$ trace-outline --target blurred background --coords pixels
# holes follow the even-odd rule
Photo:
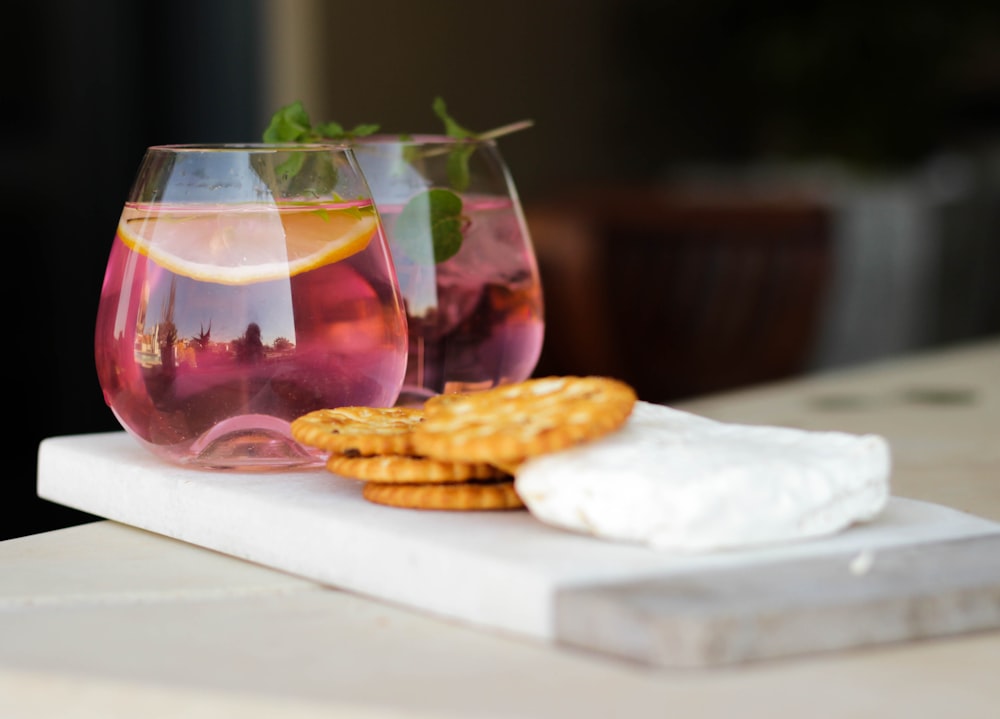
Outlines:
[[[21,7],[22,20],[4,33],[3,185],[5,237],[13,251],[4,290],[13,316],[8,427],[14,427],[0,499],[0,540],[95,519],[36,498],[34,482],[38,444],[44,437],[119,429],[101,396],[93,366],[93,326],[105,262],[123,200],[145,147],[155,143],[257,141],[277,107],[301,99],[315,121],[377,122],[388,132],[438,131],[430,101],[441,94],[459,122],[478,131],[528,117],[535,126],[500,141],[534,236],[546,288],[547,338],[538,373],[610,373],[634,383],[643,399],[666,402],[996,335],[1000,330],[1000,9],[998,3],[871,0],[864,3],[713,0],[421,0],[174,0],[168,3],[40,1]]]

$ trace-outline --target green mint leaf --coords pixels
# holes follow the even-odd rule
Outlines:
[[[310,197],[317,198],[334,192],[338,179],[338,168],[330,156],[318,154],[307,154],[303,152],[292,152],[287,159],[277,169],[277,186],[285,197]]]
[[[469,161],[475,149],[474,145],[457,144],[451,149],[447,162],[447,168],[450,184],[457,191],[462,192],[469,188],[470,178]],[[433,100],[432,109],[445,125],[445,131],[448,136],[456,140],[477,139],[477,135],[455,121],[448,112],[444,99],[439,96]]]
[[[432,108],[436,115],[441,119],[445,126],[445,133],[450,137],[457,139],[475,138],[477,135],[459,124],[448,114],[445,101],[439,96],[434,98],[432,104]]]
[[[263,135],[264,142],[273,143],[293,143],[310,141],[312,130],[309,117],[300,101],[296,101],[275,111]],[[294,194],[302,191],[301,182],[295,180],[305,164],[305,154],[296,152],[291,154],[288,159],[276,168],[276,185],[286,194]],[[335,175],[332,180],[335,184]]]
[[[419,144],[404,144],[401,149],[401,158],[403,162],[412,165],[420,161],[424,155],[424,151]],[[410,143],[414,140],[410,134],[403,134],[398,136],[398,141],[402,143]]]
[[[355,126],[348,134],[352,137],[364,137],[377,133],[381,125],[368,123],[366,124],[360,124]]]
[[[301,101],[296,101],[281,108],[275,112],[263,134],[264,142],[278,143],[285,142],[314,142],[324,139],[342,139],[367,136],[378,131],[379,124],[360,124],[347,131],[340,123],[332,122],[322,123],[313,127]]]
[[[457,253],[462,244],[465,219],[462,215],[463,202],[459,196],[449,190],[435,188],[420,193],[411,198],[397,219],[393,235],[395,244],[412,259],[417,260],[427,255],[425,248],[430,244],[433,248],[433,258],[435,263],[443,262]]]
[[[344,137],[346,133],[341,124],[334,122],[328,122],[316,126],[314,132],[319,138],[338,139]]]
[[[275,112],[263,134],[263,140],[268,143],[301,142],[311,133],[311,125],[310,120],[301,102],[296,101],[279,109]]]
[[[348,132],[337,122],[324,123],[313,128],[309,117],[300,101],[295,101],[275,112],[263,134],[264,143],[309,143],[329,139],[341,139],[364,136],[376,132],[380,126],[372,124],[360,124]],[[337,168],[326,158],[313,158],[313,183],[310,187],[298,177],[306,163],[304,153],[292,153],[289,158],[276,169],[277,173],[276,183],[286,194],[318,196],[329,192],[337,185]]]
[[[378,131],[380,125],[374,124],[359,124],[350,130],[346,130],[338,123],[334,122],[330,122],[319,125],[314,129],[314,133],[317,139],[351,139],[370,135]]]
[[[288,188],[293,184],[295,178],[301,170],[305,163],[305,153],[297,152],[289,154],[289,158],[276,168],[277,178],[281,186]]]
[[[469,161],[471,156],[476,149],[476,145],[467,145],[463,144],[452,148],[447,159],[447,171],[450,185],[458,192],[463,192],[468,189],[470,182],[470,176]]]

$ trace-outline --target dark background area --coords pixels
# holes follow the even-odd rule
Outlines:
[[[1000,10],[995,2],[780,2],[612,0],[492,3],[390,0],[365,4],[303,0],[187,0],[153,4],[122,0],[40,2],[21,7],[22,21],[5,29],[2,126],[4,227],[10,255],[5,293],[8,319],[6,374],[10,381],[7,426],[14,428],[0,493],[0,540],[75,524],[95,518],[37,499],[34,484],[38,444],[44,437],[119,429],[97,386],[93,362],[93,328],[103,271],[118,215],[144,148],[157,143],[256,141],[277,103],[308,99],[316,120],[378,121],[391,131],[436,130],[429,100],[441,93],[464,124],[483,129],[527,116],[536,126],[502,144],[525,204],[542,203],[575,187],[654,182],[673,164],[704,162],[738,165],[760,161],[836,158],[863,174],[907,171],[944,149],[974,156],[995,147],[1000,131]],[[321,90],[308,98],[287,96],[274,74],[274,19],[305,2],[319,21],[312,38]],[[1000,318],[993,319],[952,339],[1000,331]]]
[[[260,16],[252,2],[215,2],[142,3],[125,0],[96,0],[92,2],[39,2],[22,7],[23,22],[7,25],[2,51],[4,109],[0,134],[5,162],[2,178],[5,237],[11,252],[4,288],[9,341],[6,366],[11,411],[6,424],[13,431],[0,491],[0,539],[81,523],[94,517],[36,498],[34,483],[38,445],[44,437],[120,429],[103,400],[93,364],[93,333],[104,270],[121,207],[145,147],[160,143],[250,139],[260,131]]]

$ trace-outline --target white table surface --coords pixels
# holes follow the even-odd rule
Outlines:
[[[1000,706],[1000,631],[713,670],[651,669],[437,619],[333,589],[120,524],[101,522],[0,542],[0,717],[290,717],[606,717],[610,716],[757,717],[995,717]],[[1000,338],[683,404],[682,408],[722,420],[879,433],[889,438],[894,454],[893,494],[944,504],[1000,521]]]

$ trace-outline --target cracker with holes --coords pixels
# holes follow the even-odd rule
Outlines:
[[[290,430],[294,439],[302,444],[334,453],[357,456],[394,455],[411,455],[415,453],[411,440],[413,430],[425,417],[421,409],[396,407],[392,408],[361,407],[346,406],[333,409],[320,409],[301,416],[292,421]]]
[[[480,480],[510,478],[507,473],[496,467],[483,463],[447,462],[422,457],[395,455],[371,456],[352,456],[341,454],[331,454],[326,463],[327,470],[344,477],[365,481],[375,481],[385,483],[456,483],[471,480]]]
[[[510,478],[501,480],[477,480],[458,483],[400,483],[366,482],[362,490],[363,497],[371,502],[394,507],[425,510],[470,511],[490,511],[523,509],[524,505],[514,489],[514,483]]]
[[[412,428],[412,442],[416,454],[444,461],[489,463],[512,472],[526,458],[560,450],[601,437],[620,428],[628,418],[637,400],[632,386],[613,378],[593,376],[582,377],[564,376],[532,379],[479,392],[435,397],[424,404],[424,420]]]

